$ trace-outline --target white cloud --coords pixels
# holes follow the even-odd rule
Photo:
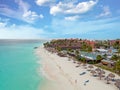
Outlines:
[[[0,18],[0,27],[4,27],[7,26],[7,25],[9,21],[9,19],[4,19]]]
[[[30,6],[28,3],[24,2],[21,0],[15,0],[15,1],[18,5],[19,11],[26,12],[29,10]]]
[[[41,19],[44,18],[44,17],[41,13],[39,16]]]
[[[102,17],[110,16],[111,15],[110,8],[108,6],[105,6],[104,5],[103,10],[101,14],[97,16],[97,18]]]
[[[6,23],[0,22],[0,27],[5,27],[6,25]]]
[[[76,15],[77,16],[73,16],[65,17],[65,20],[72,21],[74,21],[80,18],[80,16]]]
[[[36,4],[41,6],[51,1],[49,0],[36,0]]]
[[[36,0],[35,3],[40,6],[49,6],[53,5],[56,1],[57,0]]]
[[[27,22],[31,22],[31,23],[40,18],[41,18],[41,19],[45,17],[41,14],[39,15],[35,12],[33,12],[29,10],[30,11],[26,11],[23,15],[23,19]]]
[[[38,19],[40,18],[44,18],[43,17],[43,15],[39,15],[35,12],[28,9],[30,9],[30,5],[28,3],[24,2],[21,0],[17,1],[17,2],[19,6],[19,10],[23,11],[22,16],[23,20],[25,20],[27,22],[32,23]],[[41,16],[42,16],[42,17],[41,17]]]
[[[120,23],[115,21],[120,19],[119,18],[119,17],[115,18],[103,19],[99,20],[95,21],[97,20],[83,21],[70,21],[68,22],[67,20],[63,20],[59,19],[58,18],[53,20],[52,23],[51,28],[52,26],[52,31],[53,29],[54,33],[60,33],[62,35],[63,33],[63,35],[67,33],[72,34],[70,35],[75,34],[84,34],[95,31],[109,30],[107,31],[112,30],[113,30],[113,33],[116,29],[116,31],[119,30],[119,25]]]
[[[1,27],[0,25],[0,39],[32,39],[37,38],[35,39],[40,38],[46,38],[44,34],[45,34],[43,30],[41,29],[37,29],[30,26],[25,25],[19,26],[17,26],[13,24],[14,25],[8,26],[3,26]]]
[[[50,8],[50,14],[54,15],[54,16],[60,13],[63,14],[80,14],[85,13],[92,9],[92,7],[96,5],[97,1],[90,0],[90,1],[83,2],[79,2],[76,6],[76,4],[72,2],[66,3],[59,2],[58,4],[54,5]]]
[[[44,17],[41,13],[40,15],[35,12],[30,10],[30,5],[28,3],[24,2],[22,1],[24,0],[15,0],[15,1],[18,5],[18,9],[16,10],[11,9],[9,6],[3,5],[1,6],[0,4],[0,14],[2,14],[9,17],[15,18],[21,20],[22,20],[29,23],[33,23],[38,19],[40,19]]]
[[[45,38],[45,34],[46,34],[44,30],[42,29],[35,28],[31,26],[27,25],[22,25],[10,24],[8,20],[9,19],[1,19],[0,17],[0,39],[13,39],[11,38],[15,39],[20,38],[18,39],[23,38],[24,40],[24,38],[28,39],[37,38]]]

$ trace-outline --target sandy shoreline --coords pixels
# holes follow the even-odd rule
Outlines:
[[[42,47],[39,47],[36,52],[37,52],[37,53],[41,58],[42,59],[41,63],[43,68],[42,68],[44,72],[45,77],[47,78],[49,82],[41,89],[44,90],[62,90],[60,89],[65,90],[119,90],[115,87],[114,83],[111,82],[111,84],[106,84],[106,81],[102,79],[103,80],[99,80],[99,78],[97,77],[92,77],[90,72],[83,68],[83,66],[81,66],[77,68],[76,67],[77,64],[72,61],[68,61],[68,58],[64,57],[59,57],[58,55],[54,54],[52,54],[46,50]],[[83,72],[86,72],[86,74],[82,75],[78,75]],[[106,75],[111,72],[106,71]],[[89,80],[87,81],[90,81],[85,84],[85,81]],[[120,77],[116,75],[117,78]]]

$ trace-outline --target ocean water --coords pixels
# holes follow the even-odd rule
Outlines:
[[[42,83],[44,80],[42,76],[38,72],[38,68],[41,66],[37,63],[38,61],[38,57],[36,56],[34,47],[39,46],[43,43],[43,41],[35,40],[0,40],[0,90],[41,90],[39,89],[42,84]]]

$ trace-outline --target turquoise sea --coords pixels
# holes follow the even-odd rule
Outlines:
[[[40,64],[37,63],[39,58],[36,56],[34,47],[39,46],[43,43],[43,41],[37,40],[0,40],[0,90],[41,90],[39,89],[42,85],[43,80],[44,81],[43,77],[38,72],[38,68],[40,68]]]

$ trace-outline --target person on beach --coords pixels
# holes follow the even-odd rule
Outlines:
[[[77,83],[77,79],[76,78],[75,83]]]
[[[86,86],[86,82],[84,82],[85,87]]]
[[[84,82],[85,87],[87,82],[88,83],[90,81],[88,80]]]

